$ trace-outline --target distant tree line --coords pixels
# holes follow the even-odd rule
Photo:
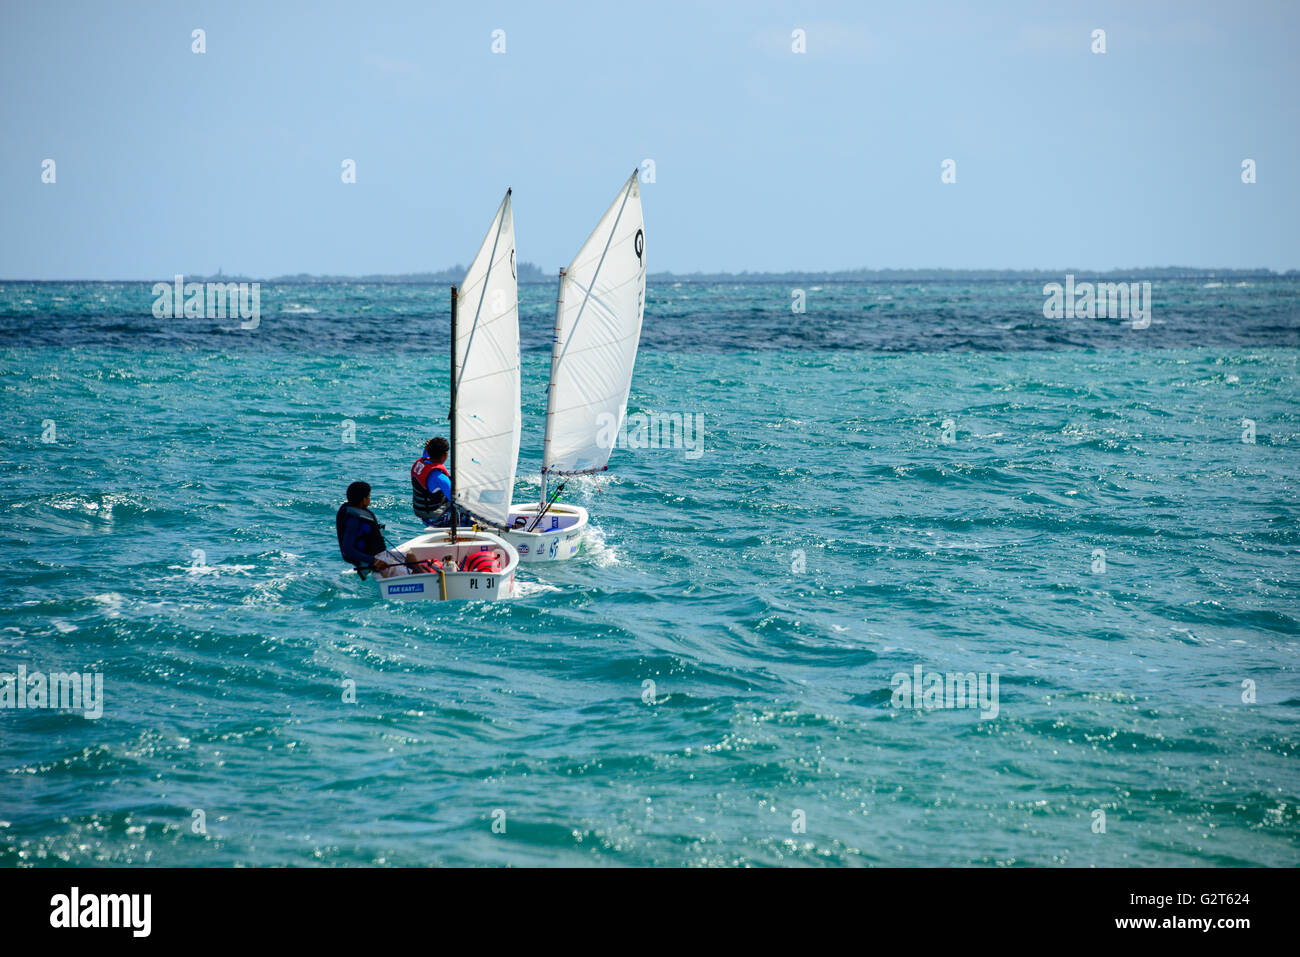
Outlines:
[[[1086,279],[1176,279],[1217,278],[1236,279],[1290,277],[1300,276],[1300,270],[1236,269],[1168,266],[1118,269],[1098,271],[1076,268],[1050,269],[861,269],[828,271],[652,273],[647,279],[653,283],[683,282],[702,283],[770,283],[875,282],[898,281],[1058,280],[1067,273]],[[466,267],[458,265],[436,272],[353,275],[316,275],[303,273],[279,276],[259,281],[281,284],[321,284],[330,282],[412,284],[457,284],[464,278]],[[516,266],[520,284],[555,283],[556,276],[531,263],[521,262]],[[214,276],[186,276],[191,281],[252,281],[257,277],[220,275]]]
[[[1059,281],[1066,273],[1089,279],[1111,279],[1262,278],[1300,276],[1300,269],[1281,272],[1265,269],[1231,269],[1169,266],[1116,269],[1099,271],[1076,268],[1066,268],[1054,270],[1034,269],[861,269],[817,272],[810,271],[717,273],[680,273],[663,272],[649,275],[649,280],[657,283],[670,282],[697,282],[704,283],[727,282],[797,282],[802,283],[835,282],[1023,280]]]

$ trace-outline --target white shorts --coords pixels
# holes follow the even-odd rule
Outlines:
[[[408,560],[404,554],[394,549],[389,549],[373,556],[376,560],[390,563],[390,567],[381,570],[376,573],[381,577],[395,577],[412,574],[414,569],[404,563]]]

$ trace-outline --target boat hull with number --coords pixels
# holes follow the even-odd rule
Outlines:
[[[400,550],[413,562],[436,560],[449,570],[443,573],[420,573],[394,576],[387,578],[375,577],[383,598],[394,600],[497,600],[513,596],[516,588],[516,571],[521,557],[511,544],[497,536],[486,532],[461,530],[453,541],[448,529],[436,529],[400,545]],[[489,551],[495,554],[501,567],[500,572],[462,572],[457,570],[467,557],[479,551]]]

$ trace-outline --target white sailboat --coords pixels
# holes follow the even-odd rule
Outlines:
[[[548,501],[548,479],[559,479],[559,490],[568,477],[606,471],[613,446],[623,424],[643,318],[646,274],[643,213],[639,194],[638,171],[634,171],[566,270],[561,270],[554,329],[539,503],[511,504],[504,539],[516,548],[522,562],[567,560],[576,554],[589,517],[585,508]]]
[[[516,471],[521,429],[519,338],[515,238],[509,189],[459,290],[451,289],[450,462],[453,524],[448,528],[431,529],[398,547],[411,562],[438,561],[441,571],[376,578],[383,597],[399,600],[499,599],[513,595],[519,556],[514,547],[496,534],[459,524],[461,520],[499,527],[507,525]],[[468,562],[478,570],[462,570]],[[472,557],[485,552],[487,560]]]

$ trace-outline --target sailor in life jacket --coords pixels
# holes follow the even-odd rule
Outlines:
[[[382,531],[384,527],[369,508],[371,487],[367,482],[359,481],[350,484],[347,490],[347,500],[336,513],[336,527],[340,551],[344,559],[353,565],[363,579],[373,572],[382,577],[411,574],[423,570],[414,566],[400,550],[387,548]]]
[[[424,455],[411,466],[411,476],[414,514],[428,527],[443,527],[451,525],[451,480],[449,471],[445,464],[449,453],[449,442],[440,436],[431,439],[426,443]]]

